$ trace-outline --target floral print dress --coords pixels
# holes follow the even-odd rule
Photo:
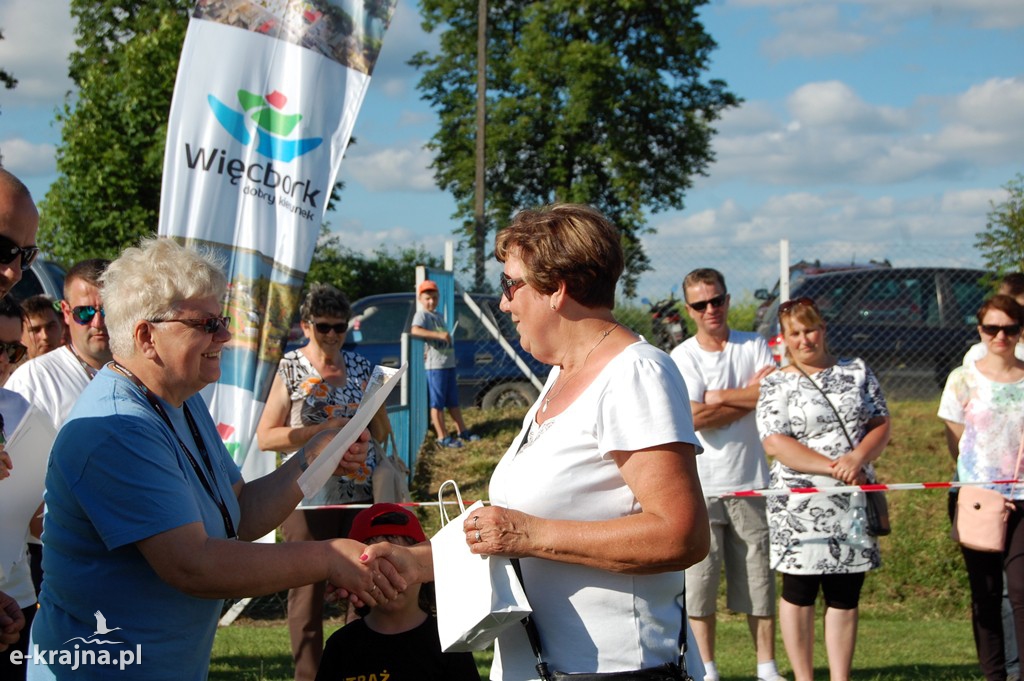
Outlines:
[[[837,459],[852,448],[836,416],[837,410],[853,442],[858,443],[866,435],[868,422],[874,418],[888,416],[888,409],[875,374],[859,359],[844,360],[811,376],[821,390],[811,385],[810,379],[799,373],[777,371],[762,380],[756,414],[759,434],[762,440],[775,434],[792,437],[804,445],[832,459]],[[866,502],[863,493],[772,496],[767,498],[772,568],[787,574],[838,574],[863,572],[880,567],[881,563],[877,541],[864,533],[858,537],[851,533],[858,511]],[[770,488],[822,488],[844,486],[841,482],[830,476],[798,472],[775,460],[770,471]],[[869,464],[867,474],[874,481],[874,470]],[[835,409],[829,405],[823,391]]]
[[[289,393],[291,408],[289,424],[294,427],[313,425],[334,417],[350,417],[355,414],[370,376],[372,368],[368,360],[354,352],[342,351],[347,379],[343,387],[332,386],[324,380],[300,350],[285,353],[279,364],[278,371]],[[303,505],[319,505],[368,502],[372,500],[372,471],[375,466],[375,452],[371,443],[365,464],[356,474],[344,476],[333,476],[318,494],[303,501]]]

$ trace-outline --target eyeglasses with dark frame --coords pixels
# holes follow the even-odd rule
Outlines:
[[[521,287],[526,285],[527,281],[523,278],[517,279],[513,279],[503,272],[501,272],[499,281],[502,292],[509,302],[513,300],[515,292]]]
[[[787,300],[779,304],[778,312],[779,316],[788,315],[796,306],[801,305],[810,307],[816,311],[818,310],[817,306],[814,300],[808,297],[800,297]]]
[[[1008,338],[1016,336],[1020,334],[1022,330],[1022,326],[1018,324],[1002,325],[986,324],[982,324],[978,326],[983,333],[994,338],[1002,331]]]
[[[175,322],[184,324],[191,327],[200,329],[206,333],[211,334],[215,334],[222,329],[228,329],[231,319],[229,316],[211,316],[211,317],[191,319],[192,318],[180,318],[162,319],[146,320],[152,323]]]
[[[349,328],[349,321],[347,320],[343,322],[337,323],[317,322],[309,319],[308,323],[314,327],[318,333],[325,335],[333,330],[338,336],[346,333]]]
[[[692,303],[687,303],[687,305],[696,311],[703,313],[707,308],[710,305],[716,308],[720,308],[723,307],[728,297],[728,292],[724,292],[721,294],[709,299]]]
[[[21,361],[27,353],[27,347],[16,341],[12,342],[0,341],[0,353],[6,354],[9,364],[15,364]]]
[[[76,306],[72,308],[72,317],[77,324],[85,326],[90,324],[98,312],[101,317],[105,319],[105,311],[103,307],[97,307],[91,306]]]
[[[0,263],[5,264],[10,264],[20,256],[20,266],[23,271],[31,268],[39,253],[38,247],[32,246],[20,247],[12,240],[5,236],[0,235]]]

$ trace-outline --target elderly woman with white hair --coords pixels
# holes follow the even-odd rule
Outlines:
[[[101,676],[117,669],[135,679],[206,679],[222,598],[259,595],[326,580],[360,603],[373,605],[395,597],[407,583],[389,562],[367,560],[362,544],[348,539],[284,544],[250,543],[278,526],[303,497],[296,480],[320,450],[313,442],[274,473],[247,484],[227,452],[198,391],[219,379],[221,352],[231,337],[223,308],[227,280],[211,258],[168,239],[152,239],[125,251],[102,275],[102,293],[114,361],[99,372],[81,396],[54,444],[46,480],[45,580],[31,641],[42,657],[28,665],[29,678],[59,678],[73,671]],[[347,452],[337,473],[351,472],[366,461],[366,436]]]

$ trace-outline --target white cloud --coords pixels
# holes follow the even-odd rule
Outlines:
[[[400,225],[375,225],[370,229],[360,220],[346,217],[336,226],[332,224],[332,230],[339,233],[345,247],[368,256],[378,249],[385,248],[393,252],[406,248],[422,248],[429,253],[442,257],[444,253],[445,241],[454,238],[442,234],[424,235],[411,228]]]
[[[762,44],[762,51],[772,59],[778,60],[792,57],[809,58],[833,54],[856,54],[864,51],[874,43],[874,39],[855,26],[843,26],[837,5],[824,3],[800,6],[796,11],[781,11],[774,14],[772,21],[779,29],[779,33]]]
[[[1006,78],[983,81],[952,97],[922,96],[906,108],[879,106],[864,101],[849,85],[838,81],[804,84],[785,99],[790,119],[774,112],[766,101],[747,102],[724,117],[713,143],[717,159],[710,171],[712,184],[740,178],[756,185],[818,186],[848,182],[863,185],[882,185],[920,180],[962,178],[991,169],[1019,163],[1024,156],[1024,106],[1024,78]]]
[[[57,170],[55,161],[56,149],[51,143],[35,144],[20,138],[0,140],[0,154],[2,154],[4,167],[22,179],[27,182],[33,177],[53,174]]]
[[[357,182],[370,191],[405,191],[428,192],[437,190],[433,177],[433,172],[428,167],[433,158],[420,142],[406,146],[360,149],[358,145],[354,146],[350,155],[342,165],[342,179],[346,181],[351,180]]]
[[[861,131],[880,132],[903,129],[907,127],[909,119],[907,112],[888,107],[871,105],[865,102],[845,83],[834,81],[808,83],[798,88],[787,98],[787,105],[792,114],[803,126],[818,127],[839,127]]]
[[[728,5],[736,7],[758,7],[776,11],[797,8],[802,12],[815,11],[842,6],[849,8],[860,6],[870,10],[874,21],[883,24],[897,18],[909,19],[922,17],[956,24],[966,19],[973,27],[987,29],[1006,29],[1024,26],[1024,4],[1017,0],[803,0],[725,0]]]
[[[819,259],[824,262],[859,262],[888,259],[896,266],[941,265],[978,268],[982,261],[973,247],[975,233],[983,229],[990,202],[1006,196],[1004,190],[983,188],[901,198],[891,194],[872,196],[847,192],[792,192],[772,196],[744,208],[730,198],[700,213],[657,216],[651,222],[657,233],[643,237],[644,246],[655,270],[642,276],[640,295],[661,296],[689,270],[703,265],[721,269],[730,283],[730,289],[738,295],[773,283],[778,276],[780,239],[790,241],[790,261]]]
[[[73,27],[68,0],[49,0],[42,2],[35,0],[8,0],[0,5],[0,27],[5,37],[0,43],[0,64],[19,81],[17,87],[5,96],[4,107],[17,106],[21,103],[58,105],[66,91],[72,89],[73,84],[67,75],[67,57],[74,48]]]

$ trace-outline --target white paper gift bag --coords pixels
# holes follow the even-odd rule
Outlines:
[[[442,649],[446,652],[467,652],[484,649],[508,626],[518,626],[521,619],[532,612],[521,584],[516,576],[509,559],[476,555],[470,551],[463,528],[464,520],[484,505],[479,501],[466,509],[454,480],[442,484],[438,494],[443,527],[431,538],[437,608],[438,631]],[[449,519],[443,501],[444,489],[450,485],[454,488],[461,512],[457,518]]]

